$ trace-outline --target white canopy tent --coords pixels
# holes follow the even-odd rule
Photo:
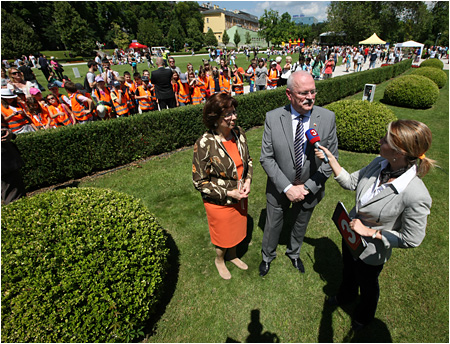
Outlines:
[[[395,47],[401,51],[402,48],[414,48],[419,47],[420,49],[420,51],[415,60],[416,63],[420,61],[420,58],[423,52],[423,50],[424,44],[413,41],[407,41],[405,42],[396,44]]]
[[[398,43],[394,46],[397,48],[417,47],[420,47],[422,53],[424,45],[424,44],[413,41],[407,41],[402,43]]]

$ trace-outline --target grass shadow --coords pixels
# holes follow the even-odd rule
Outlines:
[[[167,237],[167,245],[170,251],[169,252],[168,260],[169,266],[162,289],[163,291],[160,297],[160,301],[156,307],[156,311],[152,315],[148,322],[143,330],[145,334],[145,337],[135,338],[134,342],[141,342],[146,338],[148,339],[156,333],[157,328],[157,324],[166,310],[166,308],[173,296],[175,292],[177,285],[180,267],[179,256],[180,258],[180,252],[175,242],[170,234],[164,231]]]
[[[251,311],[251,322],[249,323],[247,328],[249,332],[249,334],[246,339],[245,343],[280,343],[280,340],[277,334],[266,331],[267,332],[263,332],[263,326],[260,321],[260,310],[255,309]],[[233,338],[228,337],[227,336],[226,343],[241,343]]]
[[[340,249],[332,240],[326,237],[316,239],[305,237],[304,242],[309,244],[314,247],[314,258],[308,257],[312,260],[314,271],[318,273],[321,279],[326,283],[323,288],[324,294],[328,296],[336,295],[341,281],[342,269],[342,261]],[[343,340],[343,342],[359,342],[363,343],[372,342],[378,342],[391,343],[392,339],[391,335],[385,323],[378,319],[374,319],[370,324],[361,331],[355,333],[351,328]],[[334,335],[332,319],[332,314],[338,307],[330,305],[324,299],[321,321],[320,319],[319,333],[317,341],[329,343],[333,342]],[[352,315],[357,301],[341,307],[342,310],[350,316]]]
[[[245,238],[237,245],[236,251],[238,258],[242,258],[248,251],[249,245],[252,239],[254,227],[254,222],[253,218],[249,215],[247,217],[247,234]]]

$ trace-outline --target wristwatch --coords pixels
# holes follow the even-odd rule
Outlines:
[[[373,238],[371,239],[375,239],[377,235],[380,231],[378,230],[377,229],[371,237]]]

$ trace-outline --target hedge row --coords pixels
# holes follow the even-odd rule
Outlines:
[[[154,155],[171,151],[184,146],[192,145],[205,130],[202,120],[203,104],[138,115],[127,118],[110,120],[19,135],[16,142],[25,164],[21,171],[28,191],[85,176],[94,172],[112,168]],[[408,59],[393,65],[316,82],[317,91],[316,104],[322,106],[333,102],[363,90],[365,83],[377,84],[401,74],[410,68],[412,61]],[[262,91],[236,97],[238,101],[239,125],[245,129],[264,124],[265,113],[288,103],[285,93],[285,86],[274,90]]]

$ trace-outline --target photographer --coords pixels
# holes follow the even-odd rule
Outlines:
[[[117,80],[117,77],[119,77],[119,73],[115,71],[112,70],[110,64],[109,60],[105,58],[105,59],[102,60],[102,67],[104,71],[101,75],[102,77],[105,81],[107,86],[110,88],[113,86],[113,82]]]

